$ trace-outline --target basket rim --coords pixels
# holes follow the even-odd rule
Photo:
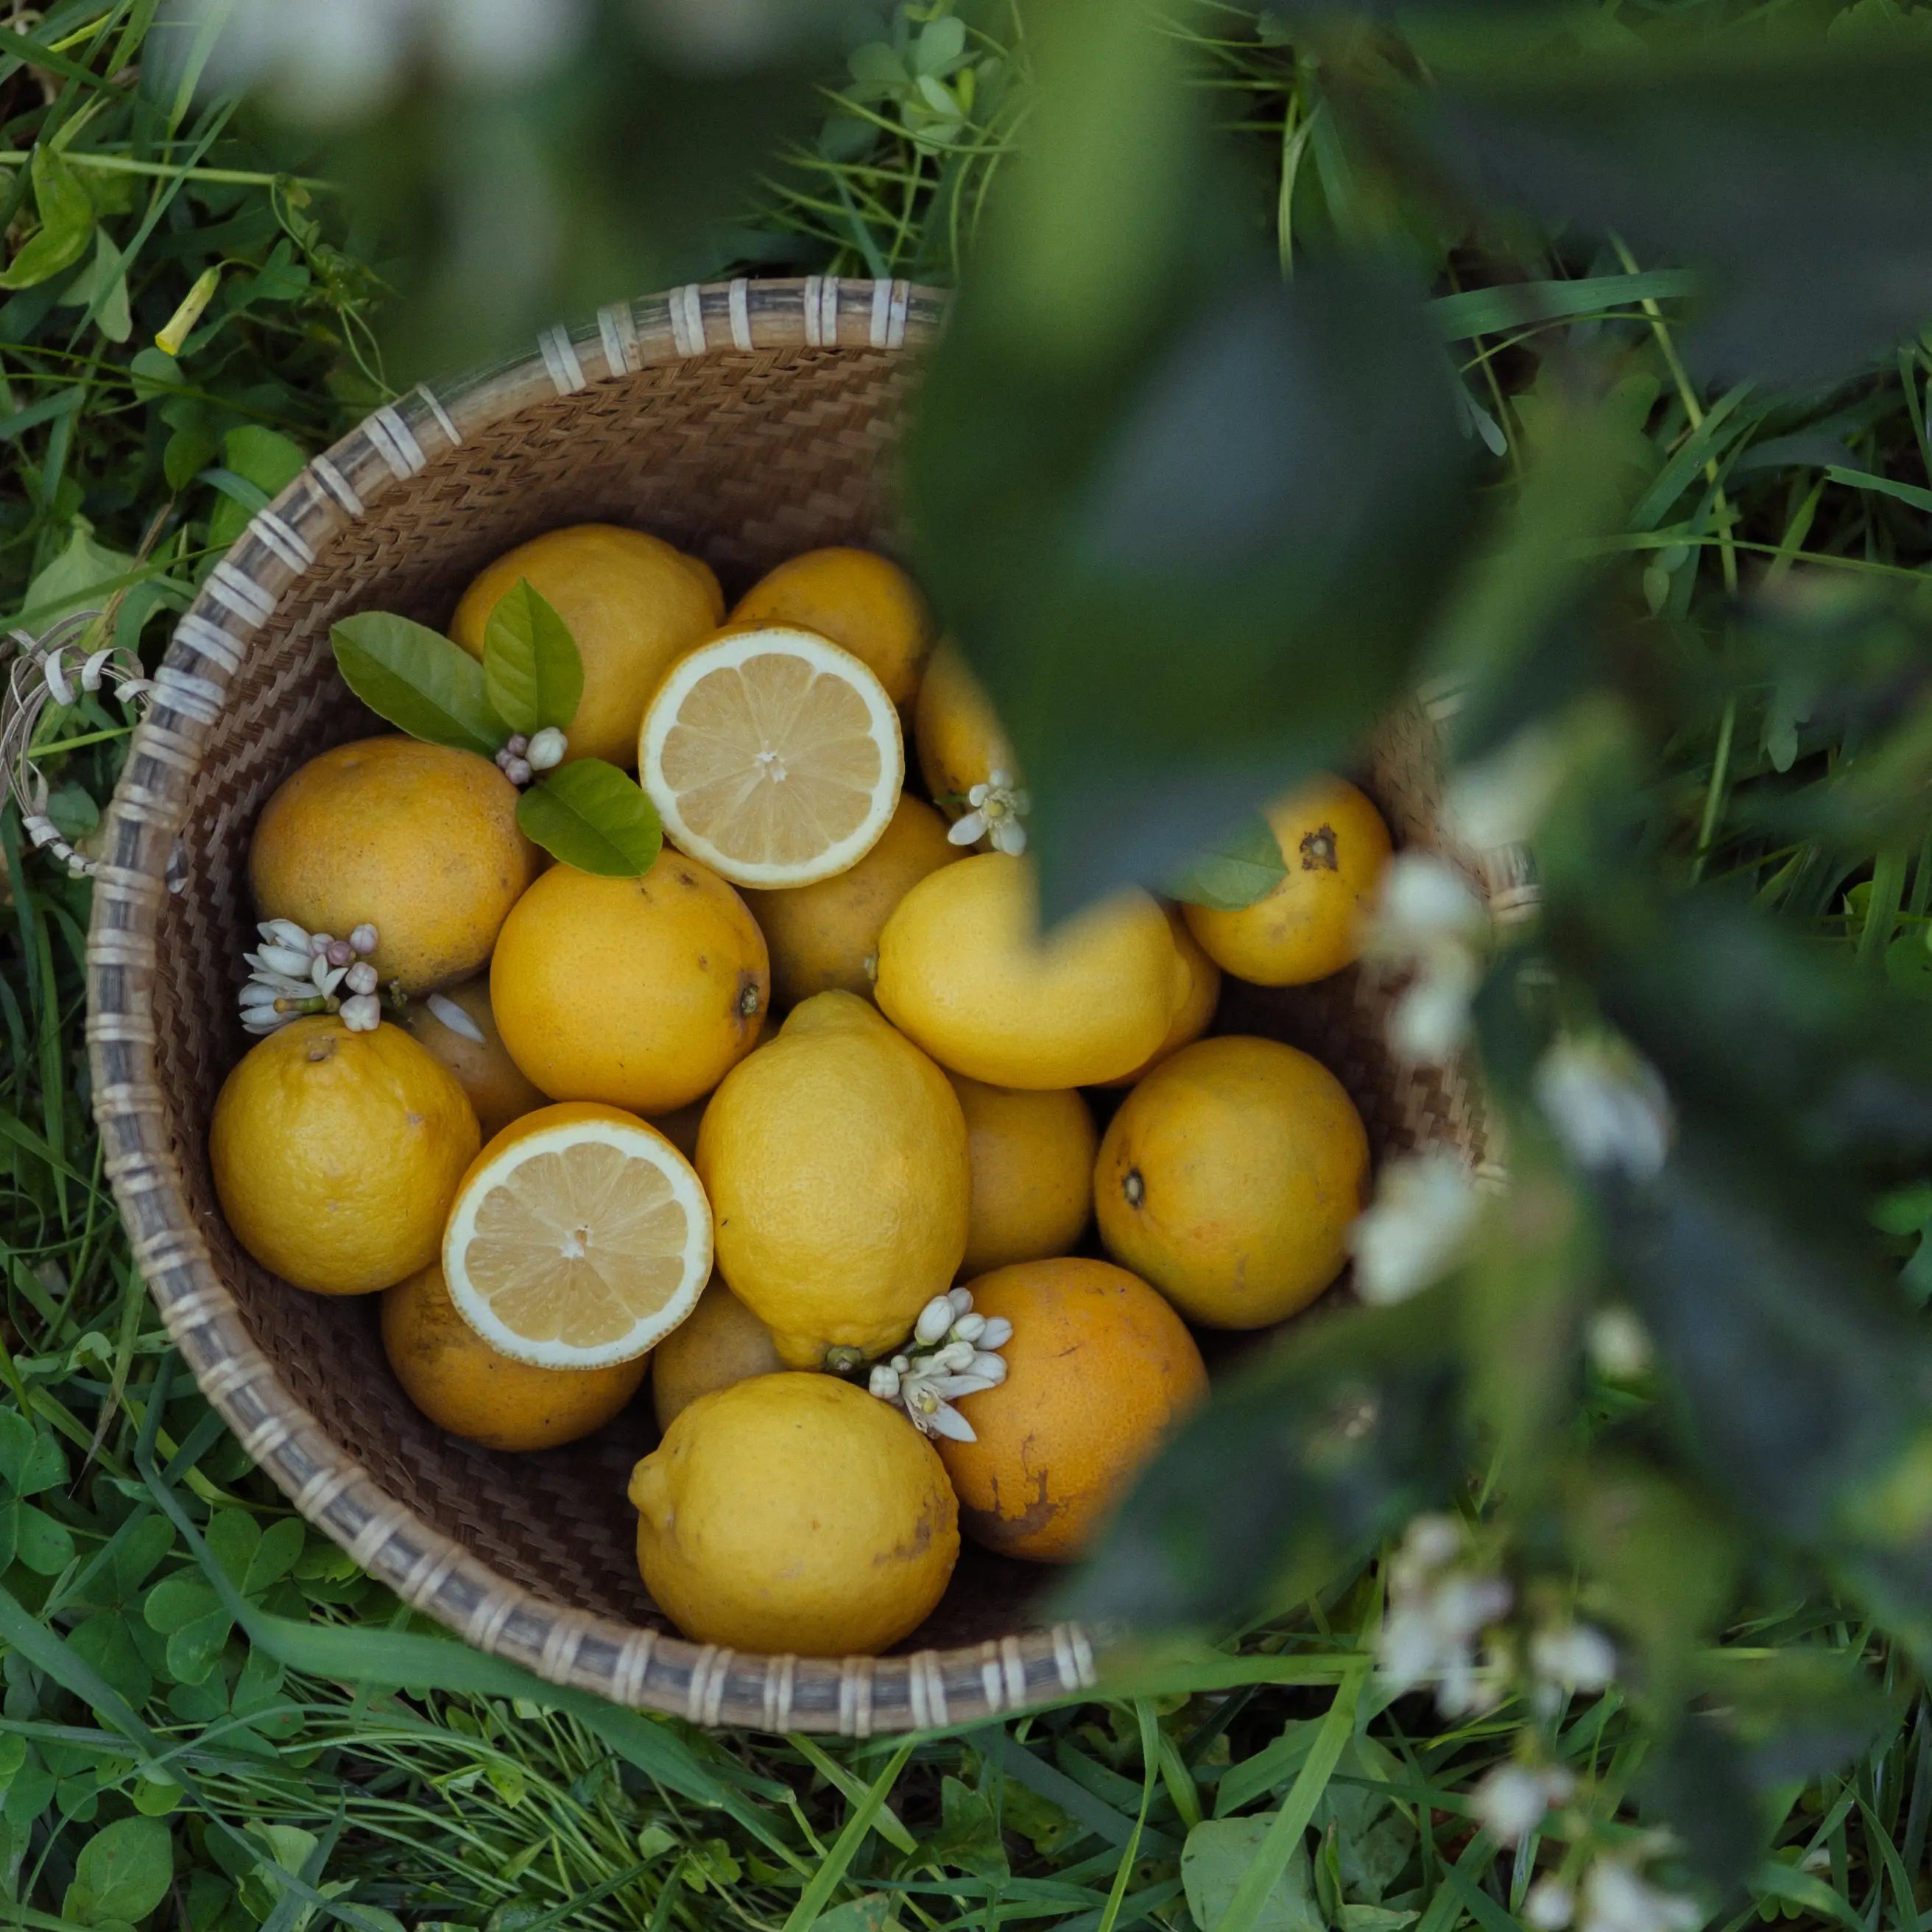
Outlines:
[[[1093,1640],[1072,1622],[956,1649],[891,1657],[803,1658],[740,1654],[555,1603],[508,1579],[393,1498],[316,1424],[249,1334],[194,1218],[166,1132],[158,1085],[152,1003],[159,923],[190,786],[252,636],[300,585],[326,543],[466,439],[522,410],[663,364],[768,350],[916,352],[937,334],[948,298],[942,290],[909,282],[827,276],[691,284],[601,308],[592,320],[545,329],[532,351],[382,406],[309,464],[248,526],[213,568],[173,633],[107,814],[87,950],[88,1043],[105,1166],[142,1276],[202,1391],[299,1511],[403,1600],[480,1649],[521,1664],[544,1680],[703,1724],[865,1736],[983,1720],[1079,1696],[1096,1683]]]

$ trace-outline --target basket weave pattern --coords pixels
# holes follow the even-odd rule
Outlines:
[[[1081,1631],[1028,1616],[1043,1573],[972,1550],[910,1655],[826,1660],[745,1656],[685,1642],[668,1630],[638,1581],[624,1480],[653,1437],[646,1403],[587,1442],[536,1456],[506,1457],[444,1436],[409,1405],[382,1360],[373,1299],[332,1300],[292,1290],[242,1252],[218,1214],[205,1156],[206,1129],[220,1081],[245,1047],[234,1002],[254,918],[246,886],[247,845],[260,806],[296,764],[376,726],[334,674],[328,627],[352,611],[385,608],[441,628],[473,573],[510,546],[557,524],[600,519],[649,529],[707,560],[733,594],[784,557],[826,542],[890,543],[885,480],[918,349],[938,327],[942,298],[916,286],[818,279],[689,287],[602,310],[592,327],[548,331],[536,352],[440,393],[419,388],[320,456],[234,544],[177,629],[110,811],[88,950],[89,1041],[106,1164],[143,1275],[200,1385],[299,1510],[404,1598],[466,1638],[547,1678],[704,1723],[862,1733],[973,1720],[1069,1696],[1092,1682],[1093,1655]],[[1357,972],[1296,995],[1235,988],[1227,1018],[1309,1046],[1336,1070],[1362,1106],[1377,1151],[1444,1142],[1484,1162],[1484,1128],[1468,1079],[1399,1068],[1382,1043],[1388,987]],[[1435,842],[1434,740],[1419,710],[1387,730],[1369,781],[1400,843]]]

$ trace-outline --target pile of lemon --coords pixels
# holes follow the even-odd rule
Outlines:
[[[1311,1058],[1270,1039],[1209,1034],[1225,971],[1268,986],[1307,982],[1352,962],[1390,844],[1374,806],[1351,784],[1327,779],[1270,811],[1286,872],[1266,898],[1229,912],[1120,892],[1042,937],[1013,753],[989,704],[896,564],[858,549],[818,550],[778,568],[730,611],[706,567],[648,535],[597,525],[541,536],[487,568],[458,607],[451,635],[477,654],[494,600],[526,578],[570,626],[585,675],[567,752],[635,764],[668,842],[641,878],[598,876],[544,859],[518,830],[512,779],[484,757],[389,736],[340,746],[303,766],[268,800],[254,834],[250,879],[260,916],[316,941],[357,929],[376,978],[407,1006],[370,1030],[317,1012],[272,1030],[232,1070],[214,1111],[211,1166],[228,1223],[249,1252],[296,1287],[332,1295],[382,1292],[381,1336],[401,1387],[436,1425],[500,1450],[553,1448],[609,1423],[650,1377],[661,1442],[632,1478],[641,1576],[657,1604],[692,1637],[746,1650],[823,1654],[878,1651],[912,1632],[944,1594],[964,1532],[998,1552],[1052,1562],[1078,1556],[1142,1464],[1206,1388],[1192,1328],[1255,1329],[1301,1310],[1337,1276],[1367,1176],[1364,1126],[1337,1079]],[[909,1400],[925,1344],[968,1370],[939,1426]],[[908,734],[926,796],[907,785]]]

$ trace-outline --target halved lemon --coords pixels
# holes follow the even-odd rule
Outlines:
[[[512,1122],[484,1148],[460,1184],[444,1234],[442,1264],[452,1302],[466,1321],[495,1349],[517,1360],[547,1367],[594,1369],[641,1355],[682,1321],[695,1305],[712,1268],[712,1222],[708,1201],[694,1170],[664,1136],[634,1116],[603,1103],[573,1102],[539,1108]]]
[[[788,626],[751,626],[726,629],[684,657],[674,667],[646,710],[640,735],[639,773],[674,844],[736,884],[767,889],[806,885],[850,868],[872,847],[889,823],[902,788],[904,754],[898,714],[878,676],[854,656],[814,632]]]

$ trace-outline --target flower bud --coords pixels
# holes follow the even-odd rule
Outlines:
[[[345,976],[345,982],[352,994],[358,995],[374,994],[376,990],[378,981],[375,968],[366,961],[360,961],[349,968]]]
[[[946,1298],[950,1301],[956,1318],[969,1313],[973,1309],[973,1298],[970,1289],[960,1286],[948,1291]]]
[[[527,752],[530,740],[525,735],[519,733],[513,734],[506,742],[502,750],[512,758],[520,758]]]
[[[974,1342],[980,1340],[987,1325],[987,1318],[975,1312],[969,1312],[959,1317],[952,1325],[950,1339],[962,1342]]]
[[[513,785],[520,788],[529,784],[534,776],[532,767],[526,759],[520,756],[514,756],[505,763],[502,768],[506,776]]]
[[[970,1342],[951,1342],[935,1352],[929,1360],[929,1366],[934,1370],[958,1372],[968,1370],[974,1360],[976,1352]]]
[[[946,1334],[956,1316],[950,1298],[942,1294],[935,1298],[922,1308],[916,1321],[914,1333],[914,1340],[922,1346],[938,1342]]]
[[[350,936],[350,944],[356,954],[365,956],[373,953],[378,943],[377,929],[374,925],[365,922],[356,926]]]
[[[352,945],[346,940],[336,939],[331,941],[324,955],[331,967],[346,968],[353,963],[356,956]]]
[[[524,758],[533,770],[539,772],[551,769],[560,763],[568,747],[565,733],[554,727],[546,727],[531,737],[525,752]]]
[[[333,936],[325,932],[316,932],[308,936],[308,950],[310,956],[318,957],[324,954],[332,940]]]
[[[898,1371],[888,1364],[881,1363],[875,1365],[871,1372],[868,1386],[870,1394],[883,1400],[891,1400],[897,1398],[900,1387],[900,1377]]]
[[[363,994],[352,998],[343,1004],[339,1014],[344,1024],[352,1031],[374,1032],[381,1022],[381,1009],[379,1000],[372,994]]]
[[[1005,1318],[996,1316],[987,1319],[985,1326],[976,1339],[980,1349],[986,1351],[996,1350],[1004,1346],[1011,1338],[1013,1331],[1012,1323]]]
[[[1006,1378],[1008,1367],[1003,1357],[995,1353],[982,1351],[975,1353],[966,1372],[986,1378],[991,1384],[997,1386]]]

